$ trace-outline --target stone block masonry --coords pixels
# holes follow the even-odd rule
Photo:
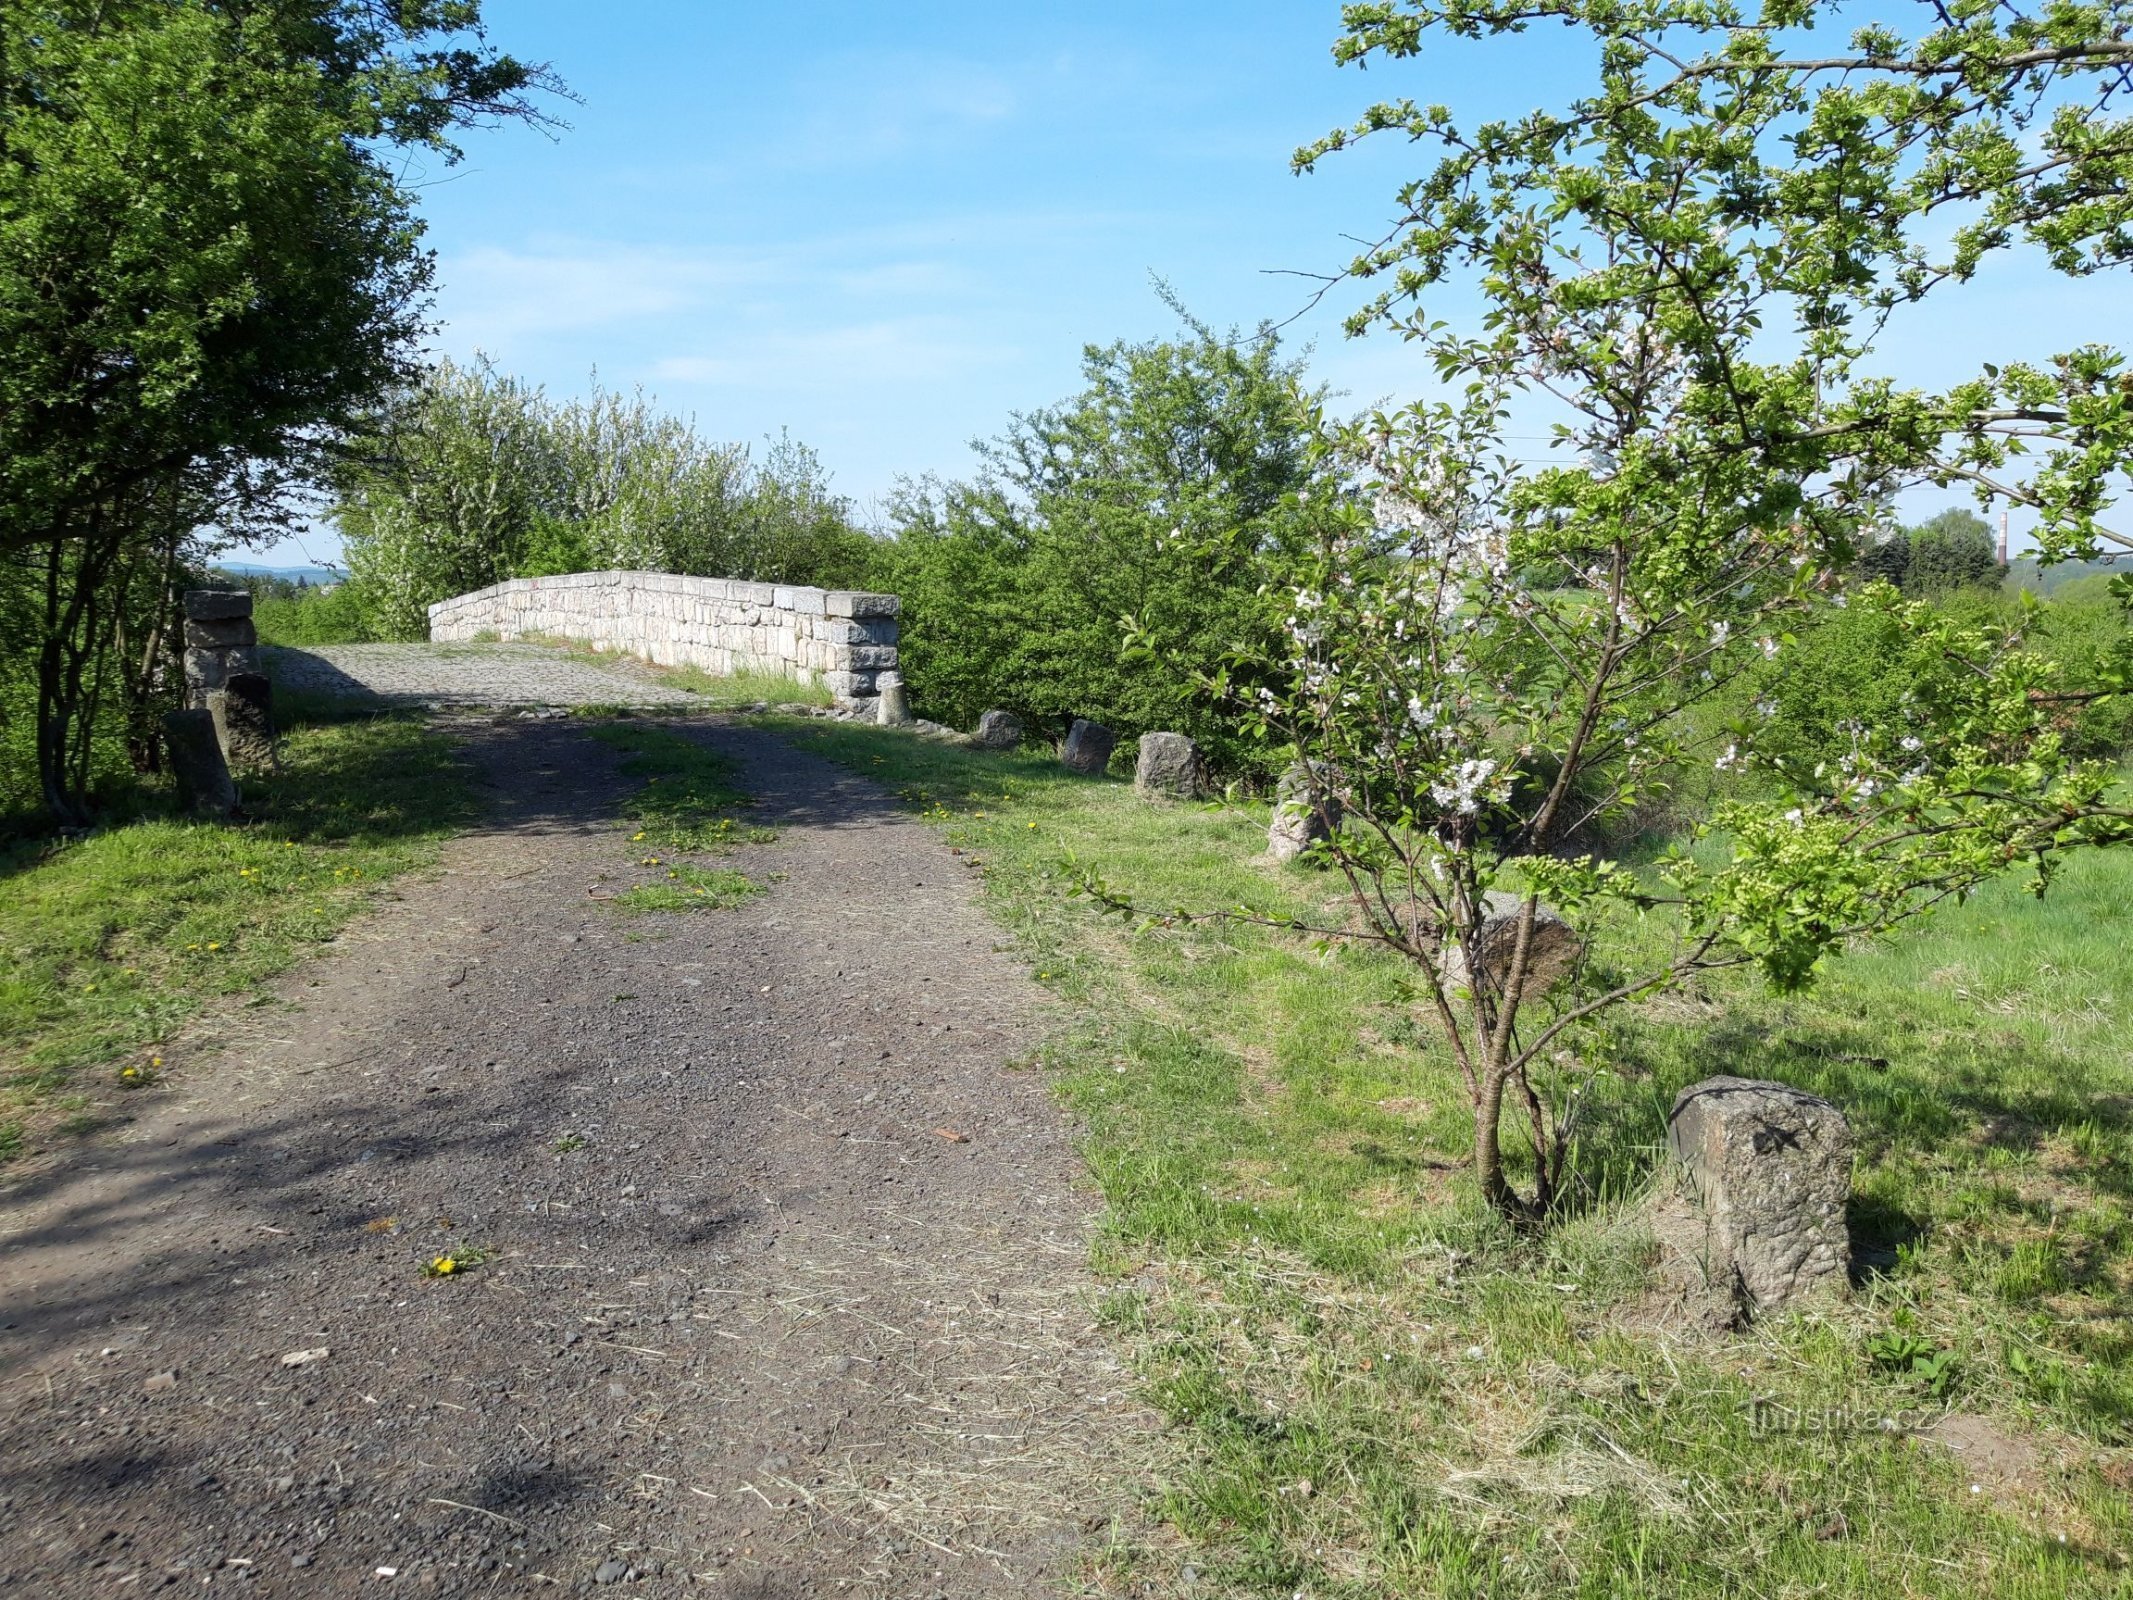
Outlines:
[[[874,701],[879,675],[898,667],[899,600],[891,595],[645,572],[611,571],[512,580],[444,601],[428,608],[432,642],[465,642],[488,634],[506,642],[531,636],[567,639],[606,652],[629,653],[661,666],[691,666],[720,677],[755,671],[822,685],[839,701]]]

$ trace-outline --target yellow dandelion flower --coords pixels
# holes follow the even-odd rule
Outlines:
[[[215,951],[221,948],[220,942],[211,941],[206,945],[206,949],[210,951]]]
[[[441,1255],[432,1259],[428,1269],[431,1274],[437,1276],[447,1276],[459,1271],[459,1262],[451,1255]]]

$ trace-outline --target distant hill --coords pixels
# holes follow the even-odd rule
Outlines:
[[[236,561],[223,561],[214,563],[214,569],[235,576],[274,578],[291,583],[303,582],[314,587],[335,585],[345,580],[345,572],[318,566],[297,566],[283,567]]]
[[[2035,557],[2018,557],[2009,563],[2007,585],[2048,598],[2076,580],[2098,574],[2110,575],[2133,574],[2133,554],[2106,556],[2094,561],[2070,561],[2041,569]]]

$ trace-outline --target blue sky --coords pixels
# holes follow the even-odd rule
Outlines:
[[[727,0],[488,0],[494,42],[524,57],[549,60],[584,98],[554,141],[520,128],[474,134],[460,167],[415,169],[440,266],[438,350],[461,358],[478,351],[557,393],[640,384],[716,438],[753,441],[785,428],[820,451],[839,489],[865,505],[903,473],[967,471],[969,440],[1074,390],[1083,344],[1162,335],[1176,326],[1151,285],[1161,276],[1203,320],[1249,325],[1298,313],[1311,287],[1280,270],[1333,271],[1387,222],[1398,183],[1422,170],[1423,152],[1382,139],[1295,177],[1290,153],[1382,96],[1444,101],[1467,117],[1520,111],[1574,92],[1577,60],[1546,41],[1483,47],[1365,71],[1333,65],[1339,6],[1319,0],[1033,5],[740,4]],[[2009,351],[2010,327],[2059,345],[2125,334],[2121,284],[2061,285],[2031,267],[2007,266],[1970,290],[1961,310],[1891,346],[1891,364],[1914,382],[1950,381]],[[1350,342],[1338,325],[1352,298],[1336,298],[1289,330],[1319,376],[1358,405],[1416,394],[1425,382],[1412,351],[1385,335]],[[331,555],[331,536],[310,535],[270,559]]]

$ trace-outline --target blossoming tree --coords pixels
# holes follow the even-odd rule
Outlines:
[[[1576,1123],[1579,1029],[1604,1010],[1713,969],[1750,966],[1793,988],[1848,939],[1887,931],[2023,862],[2044,878],[2060,851],[2129,834],[2111,769],[2071,758],[2054,729],[2064,688],[2016,632],[1967,626],[1847,570],[1906,487],[1961,484],[2034,509],[2047,551],[2093,550],[2133,442],[2133,373],[2100,347],[1995,367],[1946,394],[1910,391],[1869,368],[1887,323],[1954,296],[1984,256],[2028,242],[2064,273],[2110,269],[2133,253],[2133,128],[2114,113],[2133,59],[2125,5],[1932,4],[1918,38],[1868,26],[1837,52],[1809,48],[1832,6],[1794,0],[1753,11],[1719,0],[1413,0],[1347,7],[1343,58],[1406,57],[1441,39],[1481,39],[1510,56],[1526,29],[1556,22],[1599,47],[1598,86],[1566,109],[1464,130],[1446,109],[1387,103],[1297,158],[1306,167],[1356,138],[1390,130],[1438,147],[1437,164],[1401,193],[1402,223],[1342,276],[1387,285],[1356,321],[1393,325],[1430,354],[1448,396],[1328,431],[1354,493],[1313,509],[1319,542],[1293,589],[1287,693],[1264,693],[1256,713],[1308,761],[1320,805],[1349,819],[1318,849],[1346,878],[1354,912],[1334,935],[1372,939],[1402,955],[1472,1097],[1475,1173],[1488,1201],[1515,1217],[1543,1216],[1564,1194]],[[1909,682],[1896,719],[1847,729],[1848,747],[1788,763],[1763,746],[1755,710],[1723,727],[1698,707],[1739,702],[1742,676],[1780,663],[1801,623],[1845,603],[1871,608],[1899,640]],[[1743,773],[1672,855],[1634,871],[1598,843],[1642,795],[1692,764]],[[1539,415],[1555,428],[1563,460],[1540,470],[1507,457],[1506,423]],[[1465,333],[1430,319],[1424,302],[1460,279],[1483,291],[1488,315]],[[1591,958],[1566,964],[1557,912],[1587,936]],[[1506,1112],[1529,1146],[1532,1159],[1506,1160]],[[1646,933],[1595,952],[1588,940],[1641,922]]]

